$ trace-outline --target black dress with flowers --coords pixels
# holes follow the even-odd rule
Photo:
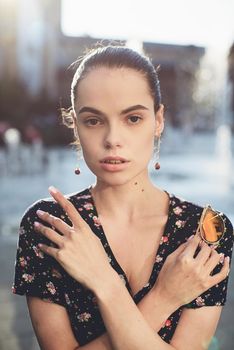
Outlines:
[[[48,212],[55,216],[62,218],[65,222],[70,223],[66,214],[60,206],[52,199],[44,199],[37,202],[28,209],[22,219],[19,232],[19,238],[15,268],[15,276],[12,289],[15,294],[35,296],[47,301],[60,304],[67,310],[75,337],[80,345],[84,345],[98,337],[106,331],[95,296],[91,291],[68,275],[60,265],[51,257],[42,253],[38,248],[39,243],[51,244],[44,236],[34,231],[33,223],[40,220],[35,211],[40,209]],[[158,250],[155,254],[155,262],[148,283],[136,294],[132,297],[131,288],[123,270],[116,260],[100,223],[94,201],[91,192],[91,186],[78,193],[68,196],[69,200],[73,203],[82,217],[89,225],[93,232],[99,237],[108,256],[111,266],[118,272],[136,305],[146,295],[153,286],[167,256],[171,253],[190,236],[195,233],[200,216],[203,208],[190,202],[181,199],[169,193],[170,201],[168,218]],[[179,309],[170,316],[159,332],[160,336],[169,343],[177,326],[183,308],[196,308],[204,306],[224,305],[226,300],[228,277],[225,280],[211,288],[193,301]],[[233,244],[233,228],[228,218],[224,215],[227,230],[216,251],[231,257]],[[221,267],[220,263],[216,268],[217,273]]]

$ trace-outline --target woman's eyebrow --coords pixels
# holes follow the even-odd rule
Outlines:
[[[87,112],[100,115],[105,116],[105,114],[99,110],[95,108],[91,107],[90,107],[85,106],[81,108],[78,112],[78,114],[80,114],[86,112]]]
[[[97,109],[92,107],[84,106],[78,111],[78,115],[79,114],[86,112],[87,112],[100,115],[102,116],[106,116],[104,115],[106,114]],[[133,105],[135,106],[131,106],[121,111],[121,115],[137,110],[149,110],[148,108],[142,105]]]
[[[121,114],[125,114],[136,110],[149,110],[148,108],[142,105],[135,105],[130,107],[129,107],[125,109],[122,111],[121,110]]]

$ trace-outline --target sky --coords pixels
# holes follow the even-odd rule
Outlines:
[[[234,0],[159,0],[119,0],[115,1],[107,0],[86,0],[81,1],[77,0],[62,0],[62,29],[66,35],[77,36],[89,35],[96,38],[138,40],[162,43],[219,47],[220,49],[229,46],[234,40]]]

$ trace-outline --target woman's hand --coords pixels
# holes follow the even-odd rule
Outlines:
[[[62,234],[61,235],[51,228],[45,226],[37,222],[34,223],[36,229],[51,241],[57,245],[57,248],[50,246],[40,244],[39,246],[42,251],[56,259],[67,272],[75,279],[87,287],[95,292],[96,288],[103,287],[103,283],[108,283],[108,278],[112,278],[114,271],[109,264],[108,257],[102,245],[100,240],[93,232],[69,200],[64,197],[60,192],[52,187],[50,187],[49,190],[54,199],[58,202],[67,214],[72,223],[72,227],[59,218],[53,216],[46,212],[37,211],[38,216],[44,221],[48,223]]]
[[[179,307],[190,302],[201,294],[227,277],[229,270],[229,257],[224,258],[218,254],[216,250],[207,245],[198,235],[193,236],[187,242],[178,247],[173,253],[168,256],[160,272],[154,287],[155,290],[166,303],[170,303],[175,310]],[[221,261],[223,259],[223,266],[220,272],[212,275],[213,270]],[[197,255],[195,255],[198,248],[200,249]]]

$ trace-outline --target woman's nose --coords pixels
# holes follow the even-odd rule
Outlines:
[[[121,133],[120,128],[114,127],[110,127],[106,133],[104,139],[104,144],[106,148],[111,148],[120,147],[122,143],[121,138]]]

